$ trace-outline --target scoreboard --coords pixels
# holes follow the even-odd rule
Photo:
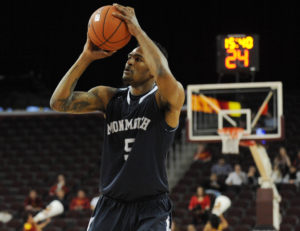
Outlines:
[[[220,73],[252,72],[259,70],[259,54],[258,56],[259,49],[259,36],[254,34],[230,34],[226,35],[217,35],[217,72]]]

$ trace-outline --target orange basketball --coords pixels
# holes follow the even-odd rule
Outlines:
[[[131,38],[131,34],[128,31],[127,25],[124,21],[117,18],[112,15],[113,12],[118,12],[115,7],[111,5],[107,5],[100,8],[95,11],[91,16],[89,22],[88,31],[88,35],[92,43],[101,49],[111,51],[119,50],[127,44]]]

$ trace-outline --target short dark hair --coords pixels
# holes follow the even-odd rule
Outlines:
[[[167,60],[168,58],[168,53],[165,47],[163,46],[159,43],[153,40],[152,40],[154,43],[159,49],[163,54],[164,55]],[[137,44],[137,48],[138,47],[141,45]]]
[[[165,47],[163,46],[159,43],[155,41],[153,41],[163,54],[167,60],[168,58],[168,53]]]

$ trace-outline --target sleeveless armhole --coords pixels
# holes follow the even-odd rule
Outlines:
[[[157,92],[153,93],[152,99],[154,104],[155,109],[159,112],[159,117],[161,117],[161,123],[160,123],[162,127],[165,132],[171,133],[176,131],[179,125],[179,122],[178,124],[175,128],[168,125],[166,121],[165,120],[164,114],[162,110],[159,107],[156,100],[156,93]]]

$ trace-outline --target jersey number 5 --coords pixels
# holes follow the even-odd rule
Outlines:
[[[125,153],[124,156],[125,162],[128,158],[129,154],[127,154],[127,153],[131,152],[132,148],[132,143],[136,142],[135,141],[135,138],[128,138],[124,140],[124,150],[126,154]]]

